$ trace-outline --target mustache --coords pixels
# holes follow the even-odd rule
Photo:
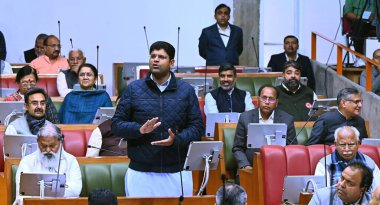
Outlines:
[[[36,112],[43,112],[44,110],[40,108],[37,108],[33,111]]]

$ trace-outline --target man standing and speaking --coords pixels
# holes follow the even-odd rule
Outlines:
[[[174,74],[170,70],[174,65],[175,48],[170,44],[161,40],[152,44],[150,48],[150,57],[149,64],[150,72],[147,77],[133,82],[129,85],[121,98],[112,121],[112,132],[119,136],[127,139],[128,145],[128,157],[131,159],[128,171],[126,175],[125,190],[127,196],[140,197],[173,196],[178,196],[182,195],[182,187],[185,196],[191,196],[193,188],[192,175],[191,171],[182,171],[184,164],[189,144],[193,141],[199,141],[204,131],[201,114],[197,97],[192,86],[181,80],[177,80]]]

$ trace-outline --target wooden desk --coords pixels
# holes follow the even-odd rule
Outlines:
[[[360,80],[360,76],[363,70],[364,72],[365,68],[343,68],[343,75],[354,82],[358,84],[359,84]]]
[[[146,198],[124,197],[118,197],[118,204],[121,205],[175,205],[179,204],[178,197],[173,197],[151,198]],[[81,197],[79,198],[59,198],[49,199],[27,198],[24,199],[24,205],[58,205],[62,204],[67,205],[88,205],[88,197]],[[215,196],[209,195],[210,196],[196,197],[184,197],[183,205],[214,205],[216,200],[215,201]]]

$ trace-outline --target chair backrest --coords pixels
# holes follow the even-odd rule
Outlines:
[[[313,145],[308,147],[301,145],[290,145],[285,147],[277,146],[266,146],[262,147],[260,153],[262,161],[262,181],[264,197],[264,203],[269,205],[282,203],[282,192],[284,181],[284,177],[288,175],[314,175],[315,169],[318,162],[324,155],[323,145]],[[332,149],[326,145],[326,154],[330,154]]]

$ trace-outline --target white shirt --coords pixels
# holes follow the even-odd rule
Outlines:
[[[380,186],[380,171],[378,167],[374,161],[368,156],[362,153],[363,154],[365,159],[365,163],[369,168],[373,170],[373,177],[374,175],[373,182],[371,188],[372,193],[376,187]],[[318,162],[314,175],[319,176],[325,176],[325,172],[324,157]],[[326,166],[329,167],[331,166],[331,154],[328,154],[326,158]],[[327,174],[327,186],[331,186],[330,183],[330,169],[328,169]]]
[[[273,124],[274,122],[274,111],[275,113],[274,109],[272,113],[270,116],[267,120],[264,120],[261,114],[260,108],[259,110],[258,108],[259,114],[259,123],[262,124]]]
[[[69,89],[66,81],[66,77],[64,73],[63,72],[59,72],[57,76],[57,89],[59,93],[60,97],[65,97],[68,93],[72,91],[72,89]]]
[[[88,144],[89,145],[96,147],[101,148],[102,144],[102,135],[100,130],[98,127],[94,129],[90,137]],[[95,148],[87,148],[86,157],[94,157],[99,156],[99,154],[100,150]]]
[[[211,94],[212,93],[207,93],[205,97],[204,113],[207,115],[207,114],[212,113],[219,113],[219,110],[218,110],[216,101]],[[245,111],[251,110],[255,108],[252,102],[252,98],[251,97],[250,92],[246,91],[246,94],[244,102],[245,102]],[[231,95],[232,92],[228,93]]]
[[[296,57],[295,57],[294,61],[297,61],[298,57],[299,57],[298,54],[299,53],[296,53]],[[286,59],[286,61],[289,61],[288,55],[285,53]]]
[[[64,197],[79,197],[82,189],[82,182],[81,171],[78,162],[74,156],[62,150],[62,155],[60,169],[60,173],[66,173],[66,187]],[[57,172],[52,172],[48,169],[43,166],[40,157],[40,153],[42,152],[38,149],[31,154],[24,157],[21,161],[17,170],[15,184],[16,182],[16,200],[20,198],[19,192],[20,184],[20,178],[21,172],[28,173],[55,173]]]
[[[226,48],[229,40],[229,39],[231,31],[229,24],[225,30],[222,30],[220,26],[217,23],[218,30],[220,34],[222,40]]]

